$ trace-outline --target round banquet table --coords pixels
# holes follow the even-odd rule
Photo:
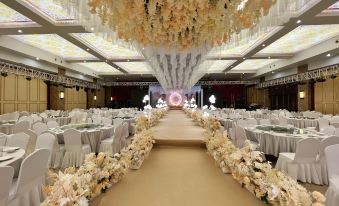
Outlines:
[[[317,129],[318,125],[318,120],[316,119],[312,119],[296,118],[289,118],[287,119],[288,123],[289,124],[293,125],[295,127],[299,128],[316,127]]]
[[[109,126],[111,127],[101,127],[94,129],[89,129],[77,130],[82,133],[81,134],[82,143],[90,145],[91,151],[94,152],[99,152],[100,143],[102,139],[110,138],[114,133],[114,126]],[[64,131],[59,129],[50,129],[49,131],[57,136],[59,145],[60,144],[64,144]]]
[[[6,134],[13,134],[14,130],[14,124],[6,123],[4,124],[0,124],[0,132]]]
[[[3,153],[2,151],[2,156],[10,156],[14,157],[10,159],[5,161],[0,161],[0,166],[10,166],[14,168],[14,177],[17,177],[19,172],[21,163],[25,155],[25,150],[20,148],[14,152],[10,153],[4,151]],[[4,150],[9,148],[11,147],[2,147]]]
[[[260,151],[268,155],[272,155],[278,158],[279,154],[279,153],[286,152],[291,153],[295,153],[296,151],[296,146],[298,141],[305,138],[312,137],[320,139],[328,137],[329,136],[324,135],[308,134],[290,134],[271,131],[265,131],[254,128],[245,128],[246,134],[248,139],[252,141],[260,143],[259,144],[259,151]]]
[[[49,121],[56,121],[59,125],[60,126],[66,125],[70,124],[71,121],[71,117],[48,117],[50,118],[45,118],[44,121],[46,123]]]

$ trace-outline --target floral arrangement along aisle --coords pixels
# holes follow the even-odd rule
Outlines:
[[[161,109],[152,111],[148,117],[141,116],[137,120],[136,126],[138,129],[131,143],[119,153],[115,154],[111,156],[107,153],[100,153],[97,155],[93,153],[86,156],[84,163],[79,169],[72,168],[68,168],[63,172],[59,171],[59,173],[49,173],[51,185],[45,187],[44,192],[46,193],[47,197],[42,204],[44,206],[88,206],[90,200],[104,192],[122,179],[127,173],[129,169],[139,169],[145,158],[149,155],[154,143],[153,136],[149,129],[150,127],[155,125],[157,121],[166,114],[167,109]]]
[[[320,193],[315,191],[311,193],[286,174],[273,168],[269,162],[264,162],[262,158],[262,153],[254,150],[248,141],[244,147],[240,149],[234,146],[232,142],[220,132],[217,126],[219,122],[216,118],[209,117],[205,119],[205,127],[207,135],[206,142],[206,146],[209,153],[214,159],[223,172],[227,174],[231,174],[241,185],[265,203],[273,205],[282,205],[289,206],[293,205],[308,206],[317,206],[324,205],[325,201],[325,197]],[[185,111],[191,116],[196,111]]]

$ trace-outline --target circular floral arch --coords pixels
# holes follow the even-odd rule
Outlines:
[[[170,104],[173,106],[179,106],[182,102],[182,97],[178,92],[175,92],[171,93],[171,94],[169,98]]]

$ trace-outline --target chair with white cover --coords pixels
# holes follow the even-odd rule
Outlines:
[[[14,175],[14,171],[13,167],[5,166],[4,167],[0,167],[0,186],[1,184],[0,191],[0,205],[3,206],[7,206],[8,204],[9,195],[12,184],[12,180]]]
[[[7,139],[6,135],[2,133],[1,132],[0,139],[0,146],[5,146]]]
[[[59,168],[61,167],[65,152],[65,148],[64,144],[60,144],[58,143],[58,139],[56,135],[53,132],[49,131],[48,131],[43,134],[50,134],[54,136],[55,138],[53,150],[51,155],[50,166],[52,168]]]
[[[121,139],[122,133],[122,128],[123,128],[122,124],[119,124],[115,129],[113,136],[113,137],[102,140],[101,142],[99,151],[102,152],[107,152],[113,155],[114,154],[120,152],[121,148],[120,137]]]
[[[339,128],[336,128],[335,131],[334,135],[339,137]]]
[[[336,128],[332,125],[328,125],[330,126],[326,126],[321,129],[320,132],[325,133],[327,135],[334,135]]]
[[[86,155],[90,153],[91,153],[91,149],[89,145],[87,144],[82,144],[81,134],[82,133],[74,129],[69,129],[64,132],[65,151],[66,149],[62,164],[62,168],[73,167],[71,166],[78,167],[82,165]]]
[[[329,126],[330,121],[328,119],[323,117],[323,118],[318,119],[318,123],[319,129],[320,130],[327,126]]]
[[[236,124],[239,126],[243,127],[247,126],[247,121],[243,119],[239,119],[241,120],[238,120]]]
[[[319,150],[318,161],[320,162],[321,166],[321,172],[323,181],[323,184],[328,185],[328,181],[327,168],[325,156],[325,148],[331,145],[339,144],[339,137],[337,136],[333,136],[326,138],[322,139]]]
[[[41,122],[42,121],[42,117],[40,117],[40,116],[36,114],[32,114],[31,117],[33,118],[33,122]]]
[[[18,133],[16,134],[8,135],[7,137],[6,146],[11,147],[20,147],[22,149],[27,150],[27,148],[29,141],[30,136],[24,133]]]
[[[260,119],[259,121],[260,125],[270,125],[271,123],[269,119]]]
[[[113,125],[118,125],[123,123],[123,119],[121,118],[114,118],[113,121]]]
[[[339,150],[339,144],[335,144],[337,145],[332,145],[325,148],[325,157],[328,171],[329,185],[328,189],[326,193],[326,206],[338,206],[339,200],[339,166],[338,162]]]
[[[50,166],[51,161],[51,157],[54,149],[54,145],[56,140],[54,135],[50,133],[44,133],[40,135],[37,138],[35,150],[42,149],[47,149],[51,152],[50,153],[48,160],[48,166]]]
[[[124,139],[125,142],[127,140],[125,139],[129,137],[129,126],[128,122],[125,122],[122,124],[123,126],[122,136]],[[125,143],[124,144],[125,146]]]
[[[48,120],[47,125],[48,129],[52,128],[56,128],[60,126],[59,125],[58,122],[57,122],[53,120],[49,121]]]
[[[288,123],[287,118],[281,116],[280,118],[279,116],[279,125],[284,126],[288,126]]]
[[[34,121],[32,117],[30,116],[23,116],[21,117],[20,117],[18,121],[20,122],[23,121],[28,121],[30,124],[30,128],[31,126],[32,125]]]
[[[33,124],[32,127],[33,131],[38,135],[39,135],[47,131],[48,129],[47,125],[45,123],[39,122],[37,122]]]
[[[101,124],[101,117],[95,116],[93,116],[92,119],[93,120],[93,124]]]
[[[32,130],[30,129],[26,131],[25,134],[27,134],[29,136],[29,140],[26,152],[26,154],[28,154],[32,153],[35,149],[35,147],[37,139],[37,134]]]
[[[279,170],[284,171],[295,180],[299,180],[303,182],[318,184],[322,184],[322,180],[321,175],[319,170],[320,166],[319,162],[317,160],[317,156],[319,151],[320,145],[320,141],[315,138],[304,138],[306,139],[298,140],[296,148],[296,153],[280,153],[277,163],[275,167]]]
[[[40,112],[40,117],[42,117],[44,119],[48,118],[48,115],[46,113],[42,112],[41,114]]]
[[[48,149],[39,149],[26,157],[22,162],[21,165],[18,178],[13,181],[12,186],[9,197],[9,206],[40,206],[40,196],[41,192],[39,191],[42,185],[45,175],[47,171],[48,158],[50,153]]]
[[[249,119],[245,122],[247,122],[247,126],[254,126],[258,125],[258,123],[256,119]]]
[[[238,125],[236,127],[236,140],[235,138],[236,146],[239,148],[241,148],[245,146],[245,141],[248,140],[247,137],[246,132],[243,127],[242,127]],[[257,148],[258,145],[259,144],[251,141],[251,145],[252,145]]]
[[[30,128],[30,122],[28,121],[19,121],[21,122],[17,122],[14,126],[14,133],[18,133],[25,132]]]
[[[103,118],[102,119],[102,123],[105,125],[112,125],[112,119],[105,117]]]
[[[280,124],[280,120],[276,117],[274,117],[271,119],[271,123],[274,125],[279,125]]]

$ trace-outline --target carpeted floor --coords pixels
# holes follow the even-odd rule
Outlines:
[[[216,206],[233,205],[231,206],[243,205],[250,206],[261,205],[261,202],[246,190],[241,187],[230,175],[224,175],[216,165],[210,156],[206,153],[206,149],[199,147],[156,146],[152,151],[150,155],[139,170],[130,172],[122,181],[112,187],[107,193],[100,196],[91,202],[91,206],[178,206],[204,206],[209,205]],[[153,128],[156,139],[161,140],[169,139],[179,141],[179,140],[196,139],[201,141],[203,138],[203,129],[197,126],[181,111],[170,111],[168,115],[160,122],[157,127]]]

